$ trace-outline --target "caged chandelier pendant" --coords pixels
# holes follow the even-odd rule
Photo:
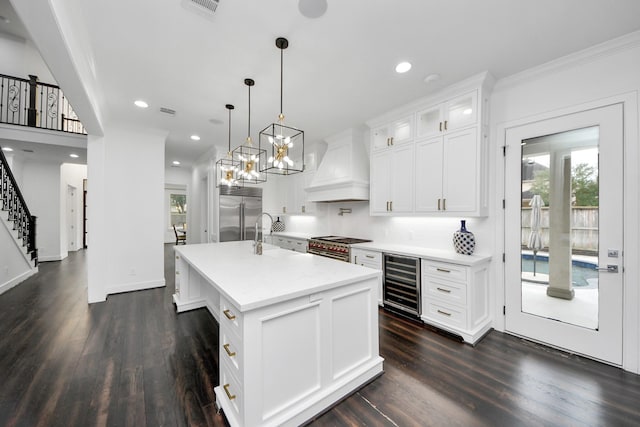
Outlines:
[[[275,43],[280,50],[280,112],[278,116],[277,123],[273,123],[261,131],[259,135],[259,148],[265,150],[267,158],[265,162],[260,162],[260,171],[276,174],[287,175],[303,172],[305,167],[304,162],[304,131],[284,124],[285,118],[283,111],[283,52],[288,46],[288,40],[279,36]]]
[[[222,158],[216,162],[216,176],[217,178],[216,187],[220,187],[221,185],[225,185],[229,187],[238,185],[237,174],[240,165],[234,159],[230,148],[231,136],[231,112],[234,108],[234,106],[227,103],[225,107],[229,110],[229,129],[228,150],[226,157]]]
[[[254,184],[265,182],[267,174],[259,170],[259,166],[260,162],[264,162],[266,158],[266,150],[254,146],[251,137],[251,87],[255,85],[254,80],[248,78],[243,81],[248,88],[248,128],[246,141],[246,145],[241,145],[233,150],[233,157],[239,163],[237,173],[237,179],[243,184],[247,183]]]

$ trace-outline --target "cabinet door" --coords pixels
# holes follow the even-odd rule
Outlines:
[[[478,187],[478,148],[476,127],[445,135],[443,141],[443,197],[445,201],[445,211],[458,212],[473,212],[477,209]]]
[[[388,213],[388,204],[390,197],[392,166],[389,160],[389,151],[384,151],[372,154],[371,161],[370,186],[370,213]]]
[[[412,115],[397,120],[383,126],[373,129],[372,134],[372,151],[375,151],[383,149],[390,149],[394,147],[411,141],[414,136],[414,119]]]
[[[477,91],[472,92],[461,96],[448,101],[445,105],[445,120],[444,131],[452,131],[476,124],[478,116]]]
[[[281,187],[283,177],[275,174],[269,176],[267,181],[262,184],[263,192],[263,210],[273,215],[281,215],[286,202],[285,198],[286,194]]]
[[[433,138],[416,143],[415,150],[415,174],[416,178],[415,183],[415,208],[416,212],[436,212],[441,209],[443,169],[442,161],[443,153],[443,137],[439,137]]]
[[[300,195],[301,213],[311,214],[316,212],[316,202],[310,202],[308,199],[310,194],[305,191],[305,188],[309,187],[315,175],[315,171],[307,171],[302,173]]]
[[[392,213],[409,213],[413,212],[414,198],[414,144],[409,144],[396,148],[390,152],[389,151],[391,167],[389,179],[391,180],[390,197],[390,204],[389,208]]]
[[[391,126],[391,135],[392,139],[391,144],[393,146],[401,145],[401,144],[409,142],[413,139],[414,135],[413,123],[414,119],[412,115],[398,120],[394,121]]]
[[[443,104],[439,104],[433,107],[417,112],[416,137],[427,137],[441,134],[443,130]]]

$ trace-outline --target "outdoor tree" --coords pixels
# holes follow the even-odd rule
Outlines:
[[[585,163],[580,163],[572,168],[572,189],[574,200],[574,206],[599,206],[598,191],[598,180],[595,167]],[[546,206],[549,206],[549,190],[550,174],[549,169],[535,171],[534,178],[530,191],[534,194],[539,194],[542,198]]]

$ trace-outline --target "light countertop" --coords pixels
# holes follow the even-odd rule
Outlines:
[[[299,239],[306,240],[307,240],[314,236],[305,233],[293,232],[288,232],[284,231],[286,232],[274,232],[269,235],[271,235],[275,237],[277,236],[282,237],[286,237]],[[266,235],[264,236],[268,235],[270,234],[264,234]]]
[[[415,246],[395,244],[381,243],[375,242],[360,243],[352,245],[352,248],[371,250],[399,255],[430,259],[431,260],[452,263],[467,266],[471,266],[490,261],[491,256],[479,254],[465,255],[456,253],[454,250],[441,250]]]
[[[380,272],[364,267],[323,257],[286,250],[267,244],[263,244],[263,255],[253,255],[253,241],[230,242],[176,246],[175,251],[203,276],[242,312],[330,289],[365,279],[378,277]]]

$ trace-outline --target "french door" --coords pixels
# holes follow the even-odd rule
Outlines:
[[[623,267],[623,114],[621,103],[506,129],[505,184],[505,290],[506,330],[515,334],[616,365],[622,365]]]

